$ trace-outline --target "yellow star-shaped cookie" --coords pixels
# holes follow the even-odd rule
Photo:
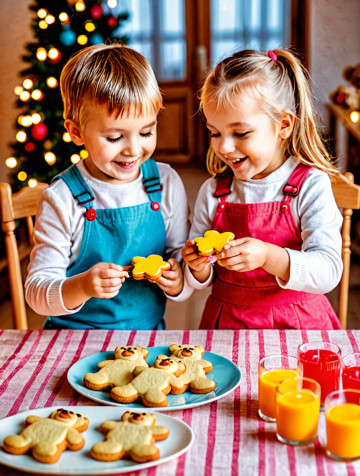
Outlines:
[[[146,258],[137,256],[132,259],[132,264],[134,267],[132,273],[133,278],[138,280],[142,279],[146,279],[152,282],[154,282],[161,276],[163,271],[171,268],[171,266],[168,262],[164,261],[162,257],[158,255],[150,255]]]
[[[206,231],[203,237],[199,237],[194,239],[197,250],[200,256],[210,256],[216,252],[220,252],[223,250],[223,246],[233,240],[236,236],[231,232],[226,232],[220,233],[214,230]]]

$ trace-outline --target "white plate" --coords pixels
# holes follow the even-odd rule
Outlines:
[[[218,354],[210,352],[205,352],[202,358],[211,362],[213,366],[212,372],[207,374],[208,378],[214,380],[216,385],[212,392],[205,394],[194,394],[189,391],[179,395],[168,394],[168,407],[157,407],[152,409],[157,411],[182,410],[186,408],[191,408],[206,404],[219,399],[225,396],[231,392],[239,385],[241,377],[241,373],[238,367],[230,360]],[[109,360],[114,358],[114,352],[107,351],[93,354],[78,361],[72,365],[67,374],[67,380],[72,387],[81,394],[96,402],[108,405],[124,407],[126,405],[113,400],[110,396],[110,391],[98,391],[92,390],[86,387],[83,382],[83,377],[89,372],[98,372],[98,363],[104,360]],[[170,355],[168,346],[148,347],[149,354],[146,360],[151,365],[156,359],[157,355],[163,354]],[[146,408],[139,400],[130,405],[138,410]]]
[[[83,434],[85,441],[85,447],[79,451],[66,450],[61,456],[58,462],[53,464],[43,464],[34,459],[31,453],[24,455],[12,455],[0,449],[0,463],[8,467],[35,474],[76,475],[102,475],[124,473],[135,471],[161,464],[180,456],[190,448],[194,439],[193,433],[190,427],[182,421],[161,413],[156,414],[157,418],[157,424],[167,427],[170,432],[169,436],[166,440],[154,442],[160,451],[160,459],[146,463],[137,463],[127,459],[123,459],[116,462],[107,463],[94,460],[88,453],[95,442],[104,441],[104,436],[97,429],[102,422],[108,420],[120,420],[122,414],[128,410],[137,410],[130,407],[124,408],[116,408],[104,406],[64,406],[64,408],[86,416],[90,422],[89,427]],[[51,412],[60,407],[53,407],[26,411],[0,420],[0,441],[2,442],[7,435],[20,433],[24,428],[24,421],[28,415],[49,416]]]

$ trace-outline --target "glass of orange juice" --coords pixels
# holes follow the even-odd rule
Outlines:
[[[303,377],[297,377],[281,382],[276,391],[276,424],[277,426],[276,435],[279,441],[291,445],[304,445],[314,442],[317,438],[320,409],[321,387],[315,380]]]
[[[276,422],[276,388],[283,380],[296,377],[302,375],[302,368],[301,364],[296,357],[281,354],[265,357],[260,360],[258,370],[258,394],[259,408],[258,412],[260,417],[266,421],[272,422]]]
[[[327,439],[326,448],[326,452],[328,456],[339,461],[349,461],[360,458],[360,391],[355,389],[346,389],[333,392],[329,394],[325,401],[326,433]]]

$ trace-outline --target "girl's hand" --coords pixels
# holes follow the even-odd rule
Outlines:
[[[86,271],[77,275],[71,277],[65,280],[62,287],[62,296],[64,304],[67,309],[74,309],[93,297],[99,298],[110,299],[117,295],[125,279],[129,276],[128,272],[123,270],[121,266],[111,263],[104,263],[102,262],[95,265]]]
[[[249,237],[245,237],[233,241],[225,245],[223,252],[217,254],[217,261],[219,265],[233,271],[244,272],[250,271],[257,268],[261,268],[285,282],[289,281],[290,273],[290,259],[286,249],[273,244]]]
[[[257,239],[247,237],[231,241],[231,243],[225,244],[222,252],[217,254],[217,261],[219,265],[233,271],[244,272],[263,267],[267,258],[267,243]]]
[[[163,271],[162,276],[156,280],[156,284],[166,293],[171,296],[177,296],[181,292],[183,288],[184,280],[183,273],[181,267],[175,259],[171,258],[167,261],[171,264],[171,269]]]
[[[209,277],[211,268],[209,257],[199,256],[196,251],[195,244],[194,240],[187,240],[185,246],[182,251],[182,256],[184,261],[189,267],[192,271],[192,273],[196,279],[200,282],[204,282]]]

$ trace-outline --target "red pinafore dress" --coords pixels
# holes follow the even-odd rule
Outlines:
[[[201,322],[200,328],[239,329],[243,328],[308,329],[341,329],[340,323],[328,299],[323,295],[283,289],[278,284],[274,276],[259,268],[246,272],[229,271],[215,263],[214,268],[215,275],[212,292],[206,303]],[[290,206],[291,199],[297,195],[310,169],[310,168],[300,163],[290,177],[283,190],[283,201],[244,204],[227,202],[233,175],[228,175],[218,180],[215,193],[219,201],[212,225],[212,229],[222,232],[232,231],[237,239],[244,237],[253,237],[288,249],[301,250],[302,242],[300,231],[293,217]]]

